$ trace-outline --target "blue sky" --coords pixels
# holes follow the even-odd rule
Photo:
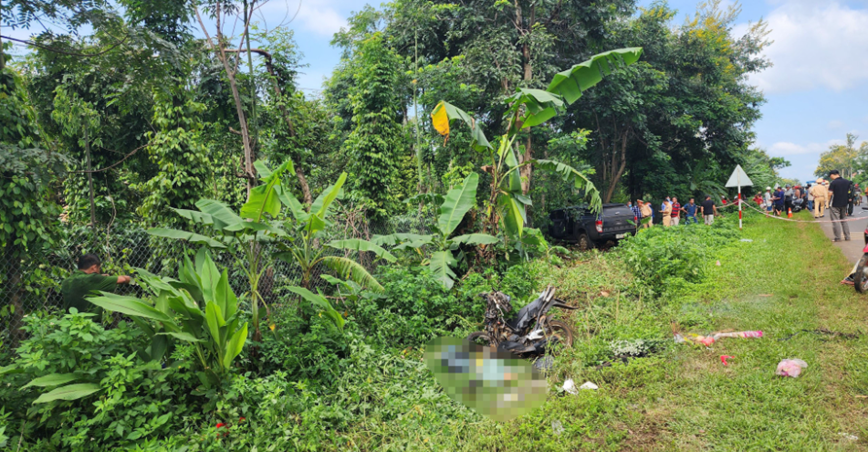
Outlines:
[[[868,30],[868,0],[840,1],[794,0],[752,0],[742,2],[742,10],[733,31],[742,35],[748,23],[763,19],[769,22],[773,43],[765,52],[775,66],[751,78],[751,82],[760,87],[767,97],[767,103],[762,108],[763,118],[756,124],[757,146],[766,149],[770,155],[786,157],[793,165],[781,171],[782,177],[811,180],[820,154],[832,144],[841,143],[848,132],[860,135],[860,142],[868,139]],[[328,45],[332,34],[345,24],[345,18],[363,6],[364,2],[348,0],[319,0],[314,4],[303,3],[299,15],[292,25],[296,31],[296,39],[308,65],[300,79],[300,87],[312,89],[321,88],[323,78],[328,76],[340,57],[338,50]],[[670,0],[669,5],[680,12],[674,25],[680,25],[687,15],[693,15],[699,2],[695,0]],[[272,0],[273,16],[283,16],[280,11],[298,8],[297,0]],[[651,5],[652,0],[639,0],[641,6]]]
[[[769,22],[773,43],[765,52],[775,66],[751,78],[751,82],[760,87],[767,97],[767,104],[762,107],[763,118],[756,124],[757,146],[766,149],[770,155],[784,157],[792,162],[792,166],[781,171],[782,177],[795,178],[803,181],[811,179],[820,154],[832,144],[841,143],[848,132],[860,135],[860,141],[868,140],[868,31],[868,0],[749,0],[742,2],[742,11],[733,30],[735,34],[742,34],[749,23],[763,19]],[[339,61],[341,52],[330,45],[333,34],[346,24],[346,18],[364,6],[366,2],[358,0],[270,0],[260,11],[258,22],[270,29],[282,24],[293,29],[306,67],[302,71],[298,85],[312,93],[320,90],[324,79]],[[670,0],[669,5],[680,12],[673,25],[680,25],[687,16],[695,13],[698,0]],[[15,30],[13,36],[26,37],[26,30]],[[653,0],[638,0],[641,6],[650,5]]]

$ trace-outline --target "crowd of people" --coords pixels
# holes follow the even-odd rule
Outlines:
[[[680,204],[677,197],[666,197],[658,210],[661,216],[663,227],[679,226],[683,217],[685,225],[700,223],[697,217],[701,216],[706,225],[712,225],[715,217],[718,213],[717,206],[709,194],[701,204],[696,204],[695,198],[690,198],[686,204]],[[651,228],[654,224],[654,208],[651,202],[647,202],[638,198],[635,203],[629,202],[628,204],[639,221],[642,228]],[[721,203],[726,204],[725,196]]]
[[[853,183],[841,177],[839,172],[835,171],[830,174],[831,182],[820,177],[814,184],[807,184],[803,187],[799,185],[792,186],[788,183],[783,187],[778,186],[774,190],[770,187],[766,187],[765,193],[757,193],[753,199],[758,207],[776,216],[787,215],[804,210],[812,211],[815,219],[824,218],[827,210],[832,212],[833,219],[840,219],[853,215],[854,206],[862,204],[861,188],[858,183]],[[830,209],[833,198],[837,198],[839,207],[846,207],[839,218],[835,218],[836,212]],[[834,186],[837,192],[835,197],[832,192]]]

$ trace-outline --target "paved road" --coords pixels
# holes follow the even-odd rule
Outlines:
[[[835,243],[838,248],[840,248],[849,261],[855,264],[862,256],[862,252],[865,246],[864,235],[863,233],[868,225],[868,211],[862,208],[868,208],[868,202],[863,198],[862,206],[854,206],[854,218],[863,218],[861,220],[848,222],[852,240],[848,242],[844,241]],[[821,219],[821,227],[830,239],[834,238],[830,214],[827,213],[825,218]]]

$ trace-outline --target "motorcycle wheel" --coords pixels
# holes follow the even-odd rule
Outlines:
[[[474,332],[467,336],[466,340],[471,343],[478,345],[488,346],[492,343],[488,334],[484,332]]]
[[[868,293],[868,274],[865,273],[868,272],[868,254],[863,254],[863,255],[858,264],[854,278],[854,284],[855,288],[858,293]]]
[[[573,343],[573,338],[574,334],[570,327],[565,322],[554,320],[548,322],[549,327],[547,333],[548,336],[556,338],[558,343],[562,343],[566,347],[571,347]]]

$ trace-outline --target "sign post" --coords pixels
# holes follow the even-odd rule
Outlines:
[[[726,187],[738,187],[738,196],[739,218],[739,229],[741,230],[743,225],[742,222],[742,201],[741,186],[753,186],[752,182],[740,165],[738,165],[727,182]]]

